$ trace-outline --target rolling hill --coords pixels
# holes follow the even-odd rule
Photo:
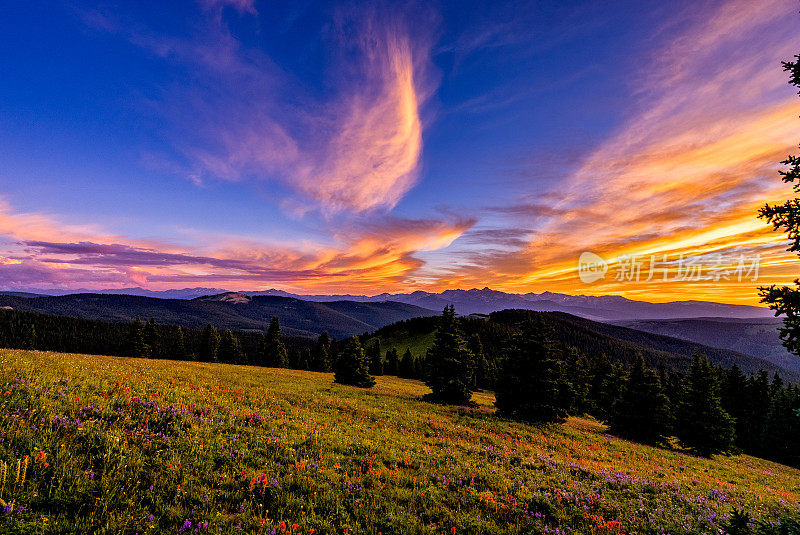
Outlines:
[[[374,330],[388,324],[413,317],[434,315],[432,311],[409,304],[385,301],[364,303],[341,301],[320,303],[285,297],[265,296],[247,296],[236,292],[190,299],[161,299],[141,296],[102,294],[75,294],[60,296],[21,297],[0,294],[0,307],[9,307],[15,310],[109,321],[130,321],[136,318],[154,318],[157,322],[198,328],[210,323],[221,329],[246,330],[265,330],[273,316],[278,316],[287,336],[318,336],[323,330],[339,338]]]
[[[800,372],[800,358],[788,352],[781,342],[778,330],[782,323],[781,318],[750,319],[697,318],[693,319],[659,320],[643,320],[614,322],[618,325],[655,334],[659,334],[690,341],[713,347],[733,350],[764,359],[783,367]]]
[[[447,406],[422,401],[428,389],[419,382],[383,376],[368,390],[334,384],[332,374],[220,364],[0,350],[0,386],[4,392],[0,413],[0,466],[7,466],[8,482],[0,491],[1,505],[13,504],[0,518],[1,533],[111,534],[116,533],[407,534],[411,535],[573,533],[599,534],[646,533],[720,533],[734,506],[768,523],[800,515],[800,471],[747,455],[698,458],[681,451],[653,448],[609,436],[604,426],[591,419],[573,418],[563,425],[533,426],[496,417],[491,392],[475,395],[476,407]],[[13,475],[22,461],[26,468],[20,485]]]
[[[594,321],[560,312],[540,313],[550,329],[555,340],[576,348],[589,355],[598,355],[604,353],[614,360],[631,361],[638,352],[653,366],[663,365],[667,370],[686,371],[695,352],[703,353],[715,364],[729,368],[735,363],[746,373],[755,373],[762,368],[771,374],[777,373],[786,379],[800,384],[800,372],[780,366],[768,360],[731,350],[713,347],[682,339]],[[433,341],[433,334],[436,328],[436,318],[419,318],[384,327],[375,332],[374,336],[380,340],[383,349],[395,348],[402,354],[408,347],[416,355],[423,354]],[[529,312],[520,310],[506,310],[478,318],[474,317],[465,319],[464,327],[468,334],[475,332],[481,333],[484,344],[502,345],[502,337],[512,331]]]

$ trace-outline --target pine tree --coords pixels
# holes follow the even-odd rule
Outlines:
[[[222,335],[218,353],[218,359],[224,362],[240,364],[244,363],[244,354],[238,337],[230,330],[225,330]]]
[[[129,356],[140,358],[144,358],[148,356],[149,352],[149,348],[145,342],[144,333],[144,325],[138,316],[131,325],[128,338],[128,352]]]
[[[368,363],[363,349],[357,336],[353,336],[346,344],[337,362],[334,380],[337,383],[365,388],[369,388],[375,385],[375,379],[369,374]]]
[[[573,401],[570,407],[570,412],[576,414],[590,414],[594,412],[595,406],[594,402],[591,398],[591,390],[594,383],[593,366],[592,360],[588,358],[586,354],[575,351],[569,353],[570,360],[567,363],[568,369],[567,373],[572,382],[573,397]]]
[[[800,466],[800,450],[798,446],[800,442],[800,405],[790,389],[780,387],[780,390],[775,391],[765,423],[763,442],[765,446],[764,456],[784,464],[795,466]]]
[[[339,358],[339,343],[335,336],[330,338],[329,355],[329,359],[331,370],[334,370]]]
[[[641,355],[637,354],[631,367],[619,398],[612,408],[610,422],[610,432],[619,436],[643,443],[654,444],[662,443],[668,431],[669,417],[668,400],[662,389],[659,379],[655,372],[647,366]]]
[[[727,371],[721,391],[721,396],[722,406],[735,421],[735,443],[737,447],[743,450],[747,448],[748,420],[747,410],[748,398],[748,385],[746,376],[744,375],[738,365],[734,363],[732,367]]]
[[[800,279],[795,279],[793,287],[785,286],[780,287],[775,285],[760,288],[762,302],[766,302],[779,315],[784,315],[783,326],[780,330],[780,336],[786,349],[795,355],[800,356]],[[800,200],[795,196],[781,204],[774,205],[766,204],[759,211],[759,218],[763,218],[777,230],[787,233],[790,241],[787,251],[794,252],[800,255]],[[788,166],[788,170],[778,171],[784,182],[793,184],[792,190],[795,194],[800,193],[800,156],[789,155],[781,164]],[[797,88],[800,96],[800,54],[798,54],[795,61],[783,62],[784,70],[790,73],[788,82]]]
[[[23,337],[23,341],[22,348],[25,349],[32,350],[36,348],[37,338],[35,326],[33,322],[28,322],[25,326]]]
[[[400,362],[398,371],[397,376],[410,379],[415,377],[415,365],[413,356],[410,351],[408,347],[405,353]]]
[[[282,340],[280,324],[278,317],[274,316],[271,321],[260,351],[262,365],[271,367],[284,368],[288,366],[288,356],[286,348]]]
[[[322,372],[329,372],[332,368],[332,364],[330,354],[330,348],[331,342],[327,331],[325,331],[318,338],[312,350],[311,359],[311,369]]]
[[[204,362],[217,362],[217,356],[220,343],[220,337],[218,331],[211,324],[207,324],[201,335],[201,339],[199,353],[200,360]]]
[[[554,346],[548,336],[543,322],[537,317],[536,321],[527,321],[522,328],[522,332],[514,337],[510,342],[507,355],[503,362],[495,390],[497,409],[501,415],[531,422],[546,423],[563,421],[567,414],[565,407],[559,405],[558,365]]]
[[[189,353],[186,348],[184,332],[182,327],[178,326],[176,329],[174,342],[172,354],[174,359],[183,360],[197,360],[193,353]]]
[[[152,357],[158,357],[162,356],[161,352],[159,335],[155,321],[155,319],[151,317],[146,323],[144,327],[144,332],[143,334],[145,343],[148,348],[147,356]]]
[[[682,401],[679,411],[678,435],[682,443],[695,451],[700,455],[708,457],[715,453],[726,453],[732,449],[735,431],[733,418],[722,407],[717,380],[714,372],[706,357],[696,354],[687,377]]]
[[[367,357],[369,361],[369,373],[374,376],[380,376],[384,375],[384,364],[382,359],[380,343],[379,339],[376,339],[374,343],[370,345],[367,351]]]
[[[392,348],[388,350],[387,349],[386,354],[384,372],[386,375],[399,376],[399,362],[398,353],[396,348]]]
[[[432,347],[428,351],[427,362],[426,385],[432,389],[431,397],[436,400],[449,403],[464,404],[470,401],[472,393],[473,357],[466,344],[455,314],[454,305],[446,306],[439,322]]]
[[[613,380],[610,376],[614,371],[614,367],[611,363],[606,353],[602,353],[591,362],[591,373],[592,381],[589,387],[588,393],[589,405],[588,412],[594,416],[600,419],[608,420],[611,406],[617,398],[617,392],[612,391],[620,384],[616,383],[613,387],[611,381]]]
[[[474,389],[483,388],[492,388],[496,375],[496,370],[486,357],[480,337],[479,333],[473,333],[470,337],[468,343],[468,349],[472,352],[473,356],[475,370],[472,385]]]
[[[769,375],[763,369],[755,377],[748,378],[747,390],[748,394],[745,411],[746,419],[746,436],[739,441],[744,445],[743,449],[749,453],[757,455],[761,455],[764,446],[763,441],[766,417],[771,403]]]

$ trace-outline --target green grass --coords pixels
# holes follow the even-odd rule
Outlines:
[[[493,417],[491,394],[479,394],[476,408],[433,405],[419,399],[428,390],[419,382],[380,376],[375,388],[367,391],[333,384],[330,374],[213,364],[0,350],[0,460],[9,466],[0,496],[8,506],[0,515],[0,533],[179,533],[182,528],[217,533],[328,533],[541,533],[716,533],[716,525],[737,506],[764,520],[800,512],[800,471],[747,456],[720,457],[710,460],[637,445],[608,436],[597,422],[576,418],[561,426],[537,428]],[[15,477],[18,461],[23,468],[28,455],[26,477]]]
[[[408,348],[411,352],[414,357],[424,357],[428,349],[433,345],[435,333],[433,332],[421,334],[410,334],[403,331],[378,336],[375,338],[380,339],[381,349],[384,353],[387,350],[394,349],[398,352],[398,356],[402,358]]]

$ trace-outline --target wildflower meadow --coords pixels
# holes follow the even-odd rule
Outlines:
[[[564,424],[536,427],[495,417],[491,393],[478,392],[471,406],[444,406],[422,400],[428,389],[420,382],[383,375],[370,391],[334,384],[332,374],[233,365],[2,350],[0,359],[0,533],[214,533],[311,534],[650,533],[717,533],[734,509],[747,511],[753,518],[769,522],[800,513],[800,471],[748,456],[716,456],[712,460],[632,443],[609,436],[603,425],[591,419],[571,418]]]

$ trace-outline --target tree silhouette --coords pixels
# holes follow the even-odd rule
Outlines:
[[[147,356],[152,357],[157,357],[161,356],[160,339],[156,323],[154,318],[150,318],[146,323],[144,327],[144,341],[148,349]]]
[[[216,328],[212,324],[207,324],[201,335],[201,340],[199,352],[200,360],[206,362],[217,362],[217,355],[220,343],[220,337]]]
[[[280,319],[276,316],[272,318],[260,351],[261,355],[261,364],[265,366],[283,368],[288,367],[288,356],[286,348],[281,337]]]
[[[140,358],[144,358],[148,356],[149,352],[149,348],[145,342],[144,333],[144,325],[138,316],[131,325],[128,338],[129,356]]]
[[[679,410],[678,435],[682,443],[695,451],[700,455],[708,457],[715,453],[729,452],[733,444],[735,430],[733,418],[722,408],[716,376],[706,357],[696,353],[687,378],[682,403]]]
[[[472,392],[473,357],[467,346],[456,318],[454,306],[450,305],[444,308],[434,339],[433,346],[428,350],[427,361],[426,383],[431,389],[433,398],[442,402],[462,404],[469,402]]]
[[[653,444],[663,442],[668,431],[669,417],[668,399],[663,392],[659,379],[655,372],[646,365],[641,355],[637,355],[630,369],[619,399],[614,404],[611,411],[610,432],[635,441]]]
[[[380,339],[376,339],[374,343],[370,345],[367,351],[367,356],[369,363],[369,373],[374,376],[379,376],[384,375],[384,365],[381,353]]]
[[[795,355],[800,355],[800,280],[795,279],[793,287],[773,285],[759,288],[763,301],[768,304],[775,314],[784,316],[783,325],[779,332],[784,346]],[[771,205],[767,203],[759,211],[759,218],[765,219],[776,230],[786,233],[790,241],[787,251],[800,254],[800,198],[794,197],[781,204]],[[784,182],[793,184],[792,189],[795,194],[800,193],[800,156],[791,155],[780,163],[789,167],[779,172]],[[795,57],[796,61],[783,62],[784,70],[790,73],[789,83],[797,88],[800,96],[800,54]]]
[[[415,364],[413,356],[410,351],[408,347],[400,362],[398,371],[397,376],[404,378],[415,378]]]
[[[368,388],[374,386],[375,382],[374,378],[369,374],[368,363],[363,349],[357,336],[355,336],[347,341],[337,362],[334,380],[337,383],[364,388]]]
[[[559,404],[559,382],[556,349],[547,334],[546,327],[538,316],[535,321],[529,320],[523,325],[522,332],[514,337],[509,343],[507,354],[502,366],[495,391],[497,408],[500,414],[504,416],[537,423],[547,423],[563,421],[567,414],[566,408]]]
[[[219,359],[224,362],[240,364],[244,363],[245,359],[241,344],[238,338],[231,330],[225,330],[222,335],[218,353]]]
[[[322,372],[329,372],[332,368],[330,350],[331,340],[326,330],[318,338],[312,350],[311,357],[311,369]]]

